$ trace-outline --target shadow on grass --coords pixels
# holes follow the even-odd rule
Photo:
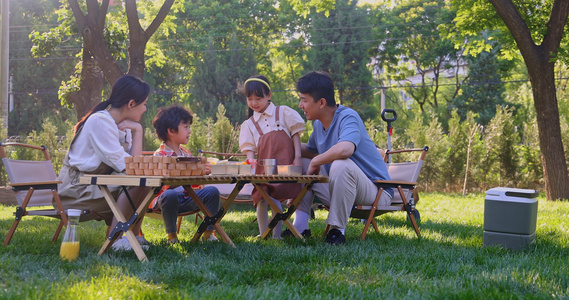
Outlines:
[[[429,219],[421,221],[418,225],[422,238],[416,240],[421,243],[432,246],[449,246],[476,249],[488,249],[499,252],[504,251],[508,253],[554,255],[569,255],[569,250],[567,238],[567,233],[561,228],[550,231],[542,230],[539,226],[536,230],[536,238],[535,242],[525,249],[520,251],[515,251],[499,246],[483,247],[483,240],[484,228],[483,224],[465,224],[454,221],[450,221],[432,220]],[[411,233],[416,238],[414,230],[410,221],[406,220],[405,213],[401,214],[387,214],[377,218],[376,219],[380,232],[380,239],[408,239]],[[393,231],[400,232],[409,232],[404,236],[397,234],[390,234],[387,236],[382,235],[382,230],[389,232]],[[374,238],[379,235],[370,227],[366,238]],[[363,231],[363,224],[357,228]]]
[[[468,249],[483,249],[483,224],[465,224],[450,220],[432,219],[424,217],[419,226],[422,236],[421,240],[417,237],[410,223],[403,212],[384,214],[376,219],[380,232],[376,233],[370,225],[365,242],[360,242],[360,236],[365,224],[356,219],[351,219],[346,231],[347,245],[351,247],[360,244],[364,246],[383,245],[424,248],[429,249],[440,247],[456,247]],[[283,247],[319,247],[326,246],[324,240],[325,217],[320,212],[316,219],[310,222],[312,237],[304,241],[294,238],[287,238],[279,240],[257,238],[259,226],[254,222],[256,215],[251,205],[235,203],[220,224],[239,249],[248,246],[273,248],[277,251]],[[0,253],[14,251],[31,254],[49,253],[57,255],[62,234],[56,243],[52,244],[51,239],[58,225],[58,220],[44,217],[24,217],[15,233],[10,245],[1,249]],[[144,222],[143,229],[147,235],[156,236],[150,240],[154,245],[146,252],[150,259],[162,251],[170,252],[172,256],[182,258],[200,249],[213,247],[219,251],[232,251],[231,247],[222,242],[214,243],[189,243],[198,227],[191,216],[184,219],[180,236],[182,243],[173,247],[166,244],[162,223],[157,220]],[[90,221],[80,224],[80,236],[82,251],[97,253],[104,241],[106,228],[104,222]],[[566,234],[560,231],[551,231],[540,235],[539,227],[536,236],[536,243],[524,252],[545,251],[551,255],[560,254],[567,255],[569,251],[560,240],[566,239]],[[0,220],[0,237],[3,241],[14,219],[10,214],[7,218],[5,214]],[[115,257],[134,257],[133,252],[117,253],[109,251]],[[7,207],[12,212],[16,207]]]

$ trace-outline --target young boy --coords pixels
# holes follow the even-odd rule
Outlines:
[[[163,108],[159,110],[153,121],[153,126],[159,139],[163,141],[159,149],[155,151],[154,156],[191,156],[191,152],[180,145],[187,144],[191,132],[190,128],[193,118],[189,111],[179,106],[172,106],[167,108]],[[176,223],[178,214],[199,209],[192,199],[186,194],[185,190],[182,186],[172,187],[162,193],[154,199],[151,205],[161,210],[166,232],[168,236],[168,244],[178,243]],[[217,188],[213,187],[207,187],[195,191],[197,195],[203,202],[210,212],[215,215],[219,211],[220,201],[220,194]],[[203,239],[207,241],[217,241],[213,226],[209,226],[203,235]]]

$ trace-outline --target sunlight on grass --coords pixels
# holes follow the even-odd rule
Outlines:
[[[484,194],[463,196],[438,193],[425,193],[417,206],[421,214],[420,227],[422,238],[418,238],[403,212],[387,214],[376,219],[380,232],[370,229],[365,240],[359,241],[364,226],[360,220],[351,219],[346,230],[347,245],[331,247],[325,244],[323,235],[327,211],[316,210],[316,219],[310,222],[313,236],[304,242],[293,238],[278,240],[256,238],[258,230],[252,205],[234,205],[220,224],[236,244],[235,249],[221,242],[189,244],[197,228],[193,216],[185,217],[180,234],[181,244],[167,245],[162,220],[148,218],[144,220],[143,229],[145,236],[152,244],[146,253],[150,261],[141,264],[132,252],[108,252],[100,256],[96,255],[103,242],[106,228],[102,222],[80,223],[81,256],[74,262],[62,262],[58,255],[60,240],[53,244],[49,241],[58,223],[54,220],[40,217],[24,218],[9,246],[0,248],[0,298],[49,298],[114,299],[135,298],[160,299],[183,298],[273,298],[277,295],[288,299],[301,298],[330,299],[437,298],[569,298],[569,274],[566,267],[569,250],[569,202],[552,202],[539,198],[536,241],[528,250],[516,252],[496,246],[483,248]],[[13,220],[14,207],[0,206],[0,236],[4,237]]]

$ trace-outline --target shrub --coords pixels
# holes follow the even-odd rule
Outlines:
[[[495,185],[504,186],[517,186],[517,180],[518,157],[516,151],[516,146],[520,140],[518,132],[513,122],[513,108],[497,106],[496,114],[490,122],[486,131],[486,150],[490,155],[493,162],[490,172],[491,176],[490,179]]]

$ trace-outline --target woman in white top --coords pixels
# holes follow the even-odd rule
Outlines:
[[[87,209],[92,213],[83,216],[82,220],[94,219],[105,220],[106,224],[114,228],[117,222],[98,187],[93,185],[80,184],[78,179],[83,174],[116,174],[125,172],[125,157],[142,155],[142,147],[143,129],[139,122],[146,109],[147,100],[150,93],[150,86],[145,82],[131,75],[123,75],[113,86],[109,99],[98,104],[78,122],[74,129],[75,134],[58,179],[62,181],[59,187],[59,192],[64,208]],[[121,210],[128,219],[134,210],[125,193],[119,193],[119,186],[109,186],[110,190],[114,195]],[[136,206],[142,201],[142,195],[148,188],[129,188],[128,193]],[[133,230],[138,237],[140,230],[140,223]],[[142,244],[144,239],[140,237]]]

